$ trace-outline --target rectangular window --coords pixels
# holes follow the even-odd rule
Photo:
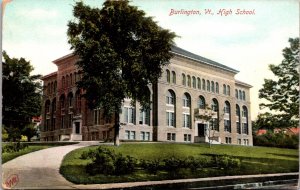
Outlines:
[[[184,141],[187,142],[187,134],[184,134]]]
[[[191,118],[189,114],[183,114],[183,127],[186,128],[190,128],[191,126],[191,119],[189,118]]]
[[[64,126],[65,118],[64,117],[66,116],[62,115],[61,118],[61,127],[63,130]]]
[[[230,120],[224,120],[224,131],[231,132]]]
[[[140,113],[139,117],[140,115],[139,120],[139,124],[144,125],[150,125],[150,110],[146,110],[142,111],[140,108],[140,112],[139,115]]]
[[[238,139],[238,144],[241,145],[241,139]]]
[[[150,139],[150,132],[145,132],[145,141],[149,141]]]
[[[167,133],[167,140],[170,141],[175,141],[176,139],[176,134],[174,133]]]
[[[167,111],[166,114],[166,122],[167,126],[174,127],[175,127],[175,117],[174,112],[171,112]]]
[[[126,123],[135,124],[135,109],[131,107],[124,107],[124,122]]]
[[[184,141],[187,142],[191,142],[191,134],[184,134]]]
[[[243,123],[242,126],[243,124],[243,134],[248,134],[248,127],[247,123]]]
[[[94,112],[94,125],[99,125],[100,123],[100,109],[95,109]]]
[[[231,137],[225,137],[226,144],[231,144]]]
[[[240,122],[236,122],[237,132],[239,134],[241,134],[241,127]]]
[[[130,131],[130,140],[135,140],[135,131]]]
[[[145,140],[145,132],[141,132],[140,135],[140,140]]]
[[[73,118],[72,114],[69,114],[68,125],[69,128],[73,127],[72,126],[72,118]]]
[[[125,139],[128,139],[126,140],[130,139],[130,131],[126,130],[125,133]]]

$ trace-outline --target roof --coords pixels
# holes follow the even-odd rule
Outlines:
[[[251,86],[251,85],[238,80],[235,80],[235,83],[241,85],[251,88],[254,86]]]
[[[58,75],[57,74],[57,72],[53,72],[49,74],[42,77],[40,78],[43,80],[52,76]]]
[[[236,70],[227,66],[211,60],[206,58],[190,52],[176,46],[172,46],[171,51],[172,52],[175,54],[180,55],[187,58],[191,59],[195,61],[207,64],[218,68],[235,73],[235,74],[239,72],[239,71]]]

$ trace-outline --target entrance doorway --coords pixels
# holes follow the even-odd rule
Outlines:
[[[75,134],[80,134],[80,122],[75,122]]]
[[[205,124],[198,123],[198,136],[200,137],[204,137],[205,135],[205,128],[206,128]]]

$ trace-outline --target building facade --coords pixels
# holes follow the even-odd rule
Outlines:
[[[137,101],[133,106],[130,99],[124,100],[120,117],[120,139],[127,140],[154,141],[195,142],[209,142],[217,144],[229,144],[252,145],[252,131],[250,113],[250,91],[251,85],[239,81],[234,78],[239,71],[174,46],[171,51],[174,55],[169,64],[164,69],[162,76],[157,83],[149,85],[150,98],[153,107],[149,110],[143,110]],[[80,96],[83,92],[76,87],[76,83],[81,77],[75,64],[77,57],[71,54],[54,61],[58,68],[57,72],[44,76],[43,116],[41,139],[45,141],[68,140],[112,140],[114,133],[112,119],[103,119],[100,109],[89,110],[84,99]]]

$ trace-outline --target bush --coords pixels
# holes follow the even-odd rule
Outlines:
[[[192,172],[194,172],[198,169],[202,169],[207,166],[208,162],[206,159],[195,158],[192,156],[190,156],[184,160],[184,164],[183,164],[185,168],[189,168]]]
[[[178,171],[179,169],[184,167],[184,161],[180,159],[175,157],[171,157],[171,158],[164,159],[163,162],[164,160],[164,165],[163,169],[164,169],[169,172],[174,173]]]
[[[19,152],[19,151],[24,149],[28,147],[28,145],[27,144],[23,144],[23,143],[18,142],[16,143],[12,143],[6,144],[2,146],[2,153],[8,153]]]
[[[231,157],[233,156],[223,155],[214,155],[212,158],[211,162],[211,166],[214,167],[216,167],[220,169],[234,169],[239,168],[241,167],[241,163],[240,159],[236,158]]]
[[[279,147],[277,148],[287,148],[298,149],[299,141],[299,136],[297,135],[287,135],[281,132],[277,133],[273,134],[275,133],[268,132],[268,133],[261,135],[253,135],[253,144],[256,146]]]
[[[87,173],[91,174],[92,175],[98,174],[113,175],[120,175],[129,174],[133,172],[135,168],[137,162],[135,158],[128,156],[124,156],[120,154],[116,154],[112,151],[108,149],[100,147],[99,148],[93,151],[86,152],[82,153],[81,158],[81,159],[85,159],[89,158],[93,159],[93,162],[87,165],[86,168]]]
[[[160,162],[159,160],[141,160],[140,163],[141,167],[147,171],[151,174],[157,174],[157,173],[161,167]]]

